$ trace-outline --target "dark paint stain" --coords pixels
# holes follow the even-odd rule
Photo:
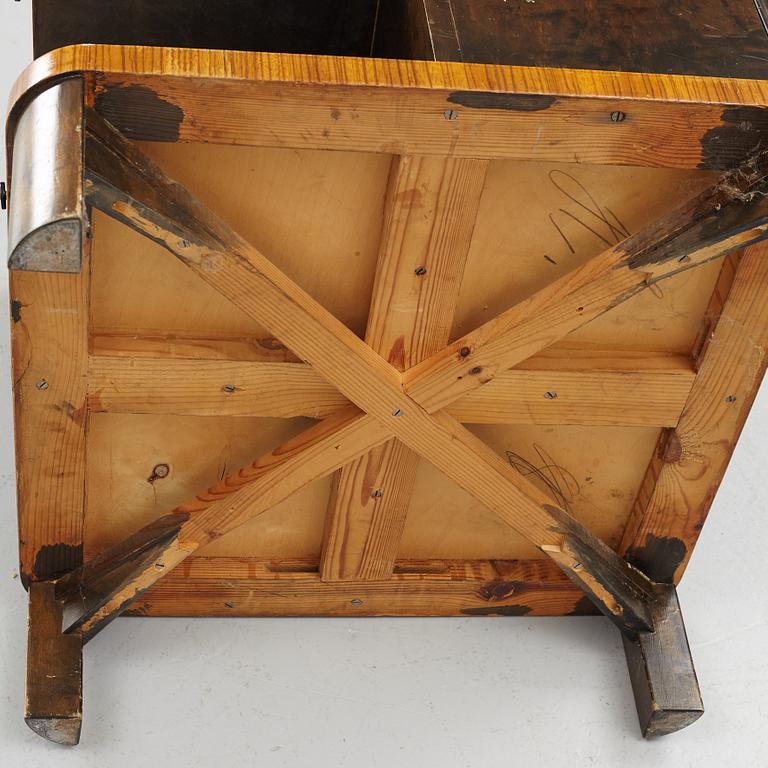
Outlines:
[[[33,575],[36,580],[48,580],[65,574],[81,566],[83,561],[83,548],[82,544],[76,546],[67,544],[53,544],[43,546],[38,550],[33,567]]]
[[[592,615],[598,615],[601,613],[591,600],[585,595],[580,598],[575,605],[572,611],[565,615],[577,616]]]
[[[663,458],[663,462],[669,464],[675,464],[679,463],[683,452],[682,445],[679,438],[675,432],[670,432],[665,448]]]
[[[462,615],[477,616],[524,616],[532,612],[532,608],[525,605],[511,605],[507,606],[497,606],[461,609]]]
[[[747,160],[763,147],[763,140],[768,134],[768,109],[761,107],[745,106],[727,108],[721,115],[722,124],[707,131],[701,139],[702,157],[699,167],[712,170],[726,170],[733,169]]]
[[[483,600],[490,601],[501,601],[513,594],[517,591],[517,583],[503,580],[495,580],[486,583],[476,591],[477,597]]]
[[[129,139],[166,142],[177,142],[179,138],[179,127],[184,118],[184,112],[179,106],[161,98],[150,88],[137,85],[111,87],[96,95],[95,110],[111,123]]]
[[[18,323],[21,322],[21,310],[23,305],[20,301],[16,300],[11,300],[11,316],[14,323]]]
[[[447,102],[475,109],[489,109],[531,112],[546,110],[556,103],[557,99],[551,96],[539,95],[517,94],[465,91],[455,91],[448,97]]]
[[[581,565],[580,569],[564,569],[569,577],[599,606],[601,611],[623,629],[648,631],[651,625],[649,605],[653,598],[646,580],[642,576],[623,564],[621,558],[603,542],[561,509],[545,503],[543,507],[556,522],[552,530],[564,537],[568,548]],[[594,582],[611,595],[616,606],[607,604],[600,591],[595,591]],[[582,573],[590,574],[590,579],[582,579]]]
[[[677,537],[658,537],[651,533],[646,535],[645,544],[641,547],[630,547],[626,554],[626,560],[639,569],[654,581],[669,584],[673,582],[675,572],[685,558],[687,551],[685,543]]]

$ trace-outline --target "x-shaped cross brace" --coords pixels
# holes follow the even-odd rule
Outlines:
[[[132,600],[200,547],[258,515],[309,482],[331,472],[393,437],[442,471],[550,557],[627,636],[654,631],[653,613],[664,591],[629,564],[442,409],[460,397],[565,336],[654,283],[765,238],[768,227],[768,209],[764,202],[766,158],[761,155],[670,215],[605,252],[402,374],[335,318],[181,186],[168,179],[160,169],[97,114],[87,112],[85,148],[85,197],[88,204],[123,222],[168,249],[207,283],[264,326],[355,404],[321,422],[189,502],[57,583],[57,597],[81,599],[86,609],[67,631],[82,631],[85,641],[128,606]]]

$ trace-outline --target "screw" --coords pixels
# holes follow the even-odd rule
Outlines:
[[[380,498],[382,495],[382,491],[379,489],[375,489],[370,495],[374,498]]]
[[[418,276],[422,276],[426,274],[427,270],[424,266],[420,266],[415,269],[415,274]]]
[[[463,358],[467,357],[470,353],[470,348],[466,346],[465,346],[460,349],[459,354],[462,358]]]
[[[165,567],[164,563],[163,563],[157,562],[159,563],[155,563],[155,568],[158,570],[163,570]]]
[[[679,263],[686,263],[690,261],[690,256],[686,254],[686,255],[681,256],[678,260]]]
[[[231,602],[225,602],[224,605],[226,608],[230,608],[230,609],[235,607],[235,604]]]
[[[727,403],[731,403],[736,402],[737,398],[735,395],[731,394],[726,397],[725,400]]]
[[[225,384],[222,389],[227,393],[231,393],[235,392],[236,388],[235,385],[231,384]]]
[[[392,412],[392,415],[395,417],[400,417],[402,414],[402,410],[398,408]]]
[[[454,120],[458,119],[458,112],[452,109],[448,109],[443,113],[445,120]]]
[[[157,465],[153,468],[152,472],[148,479],[148,483],[152,483],[158,479],[166,478],[169,475],[170,471],[169,465],[165,463],[162,463]]]
[[[621,111],[613,111],[610,116],[611,121],[616,123],[624,121],[626,117],[625,113]]]
[[[357,606],[359,606],[363,604],[363,601],[360,599],[356,598],[351,600],[351,604]]]
[[[558,396],[556,392],[554,391],[548,391],[544,393],[544,397],[549,400],[553,400],[557,398]]]
[[[48,383],[45,379],[40,379],[35,385],[38,390],[46,390],[50,387]]]
[[[179,241],[179,246],[183,248],[186,248],[190,246],[190,244],[187,240],[183,239]]]

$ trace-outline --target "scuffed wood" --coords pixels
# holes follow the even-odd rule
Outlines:
[[[741,259],[735,258],[726,263],[708,313],[702,347],[698,352],[698,372],[679,424],[668,436],[661,459],[650,464],[647,485],[653,489],[643,494],[628,525],[622,548],[628,558],[657,581],[675,584],[679,582],[731,457],[735,445],[765,372],[768,361],[768,247],[760,244],[747,250]]]
[[[39,735],[53,742],[73,746],[79,742],[82,719],[82,638],[78,632],[66,636],[62,632],[62,607],[55,599],[55,588],[53,582],[36,582],[29,587],[29,617],[25,720],[28,726]]]
[[[82,78],[73,78],[51,86],[28,103],[18,119],[12,136],[11,191],[14,200],[9,212],[8,244],[9,250],[9,268],[15,270],[74,273],[81,270],[83,242],[86,227],[82,175],[84,86]]]

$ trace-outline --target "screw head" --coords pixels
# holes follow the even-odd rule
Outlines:
[[[230,383],[229,384],[225,384],[222,388],[224,392],[229,393],[234,393],[236,389],[235,385]]]
[[[624,121],[626,118],[626,113],[619,111],[613,111],[610,116],[611,121],[616,123]]]
[[[380,498],[382,495],[382,491],[379,489],[375,489],[377,490],[372,491],[371,496],[374,498]]]
[[[725,399],[725,402],[730,403],[736,402],[737,398],[735,395],[731,394],[732,395],[728,395]]]
[[[392,412],[392,415],[395,417],[400,417],[402,414],[402,410],[398,408]]]
[[[37,381],[35,385],[37,389],[43,391],[48,389],[49,388],[49,384],[48,383],[45,379],[40,379],[42,380]]]
[[[351,600],[351,604],[355,606],[359,606],[363,604],[363,600],[356,598],[355,598]]]
[[[545,399],[552,400],[556,399],[558,397],[557,392],[553,391],[548,391],[544,393],[544,395]]]
[[[418,276],[422,276],[426,274],[427,274],[427,270],[424,266],[420,266],[415,269],[415,274]]]
[[[450,121],[458,119],[458,111],[451,109],[447,109],[443,114],[445,119]]]

